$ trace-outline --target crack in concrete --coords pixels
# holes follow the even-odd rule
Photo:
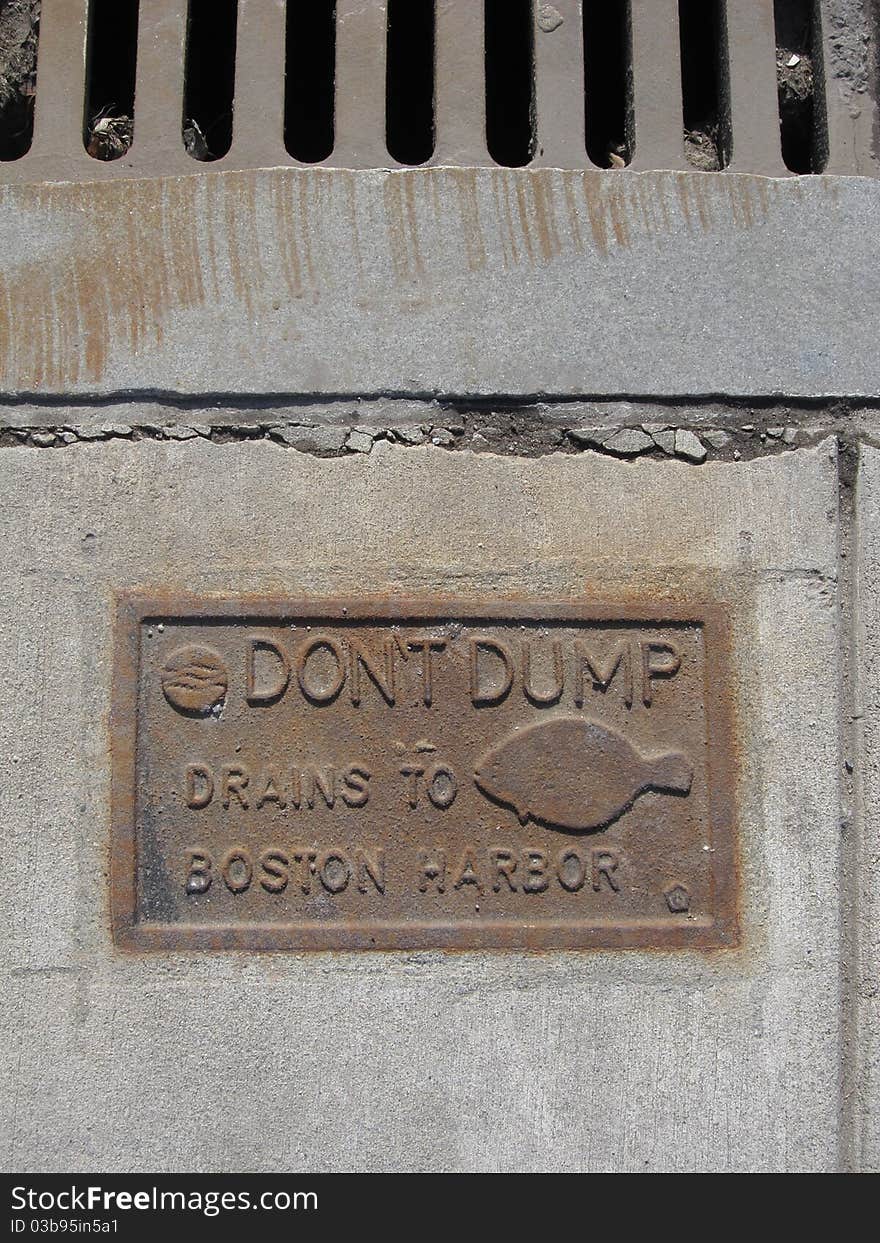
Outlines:
[[[623,404],[647,408],[716,406],[728,409],[762,409],[785,406],[807,410],[825,408],[842,403],[854,409],[878,406],[875,395],[828,393],[817,397],[775,393],[731,394],[720,391],[644,394],[627,391],[581,391],[569,393],[548,393],[543,391],[447,392],[437,389],[396,389],[235,393],[221,390],[185,393],[175,390],[140,388],[102,391],[79,390],[70,393],[21,390],[0,392],[0,407],[82,408],[142,404],[160,404],[179,409],[247,409],[326,407],[342,403],[362,407],[400,403],[464,410],[494,408],[520,409]]]
[[[838,1169],[854,1173],[861,1167],[861,1137],[863,1105],[859,1093],[861,1071],[859,982],[861,949],[859,937],[861,864],[858,817],[863,806],[857,757],[863,753],[858,733],[859,710],[856,576],[859,564],[856,494],[859,465],[858,441],[840,442],[838,452],[838,605],[840,613],[839,692],[841,705],[838,744],[838,766],[840,785],[840,844],[841,907],[840,916],[840,1039],[841,1051],[839,1071],[840,1111],[840,1133],[838,1145]]]
[[[594,408],[595,417],[589,426],[532,410],[497,410],[442,417],[437,408],[420,412],[431,416],[411,422],[332,421],[313,419],[230,422],[214,420],[185,422],[154,420],[96,423],[34,423],[0,425],[0,448],[21,447],[58,450],[76,444],[105,443],[116,439],[179,442],[200,439],[213,444],[266,441],[277,447],[323,458],[369,455],[382,441],[405,449],[428,445],[448,450],[531,458],[554,453],[592,453],[622,461],[671,458],[697,466],[707,461],[744,461],[813,445],[832,435],[843,445],[880,442],[880,430],[854,422],[853,411],[839,407],[805,418],[804,412],[775,406],[766,412],[728,410],[725,422],[669,421],[607,422],[619,409]]]

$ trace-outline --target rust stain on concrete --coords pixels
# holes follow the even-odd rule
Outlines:
[[[480,215],[476,170],[447,169],[442,172],[443,181],[451,178],[457,193],[461,234],[464,240],[469,272],[474,272],[484,269],[487,263],[486,241],[483,232]],[[441,202],[441,198],[438,188],[438,176],[435,172],[431,177],[430,183],[439,209]]]
[[[296,185],[298,193],[298,212],[296,218],[296,226],[294,235],[300,247],[300,257],[310,285],[314,287],[316,279],[311,236],[311,221],[308,198],[308,184],[306,178],[297,178]]]
[[[572,178],[566,177],[563,183],[568,223],[573,243],[577,253],[582,254],[584,250],[583,237],[577,207]]]
[[[531,234],[531,228],[524,184],[522,178],[517,178],[515,188],[516,205],[522,240],[528,259],[533,262],[535,257],[535,251]]]
[[[541,257],[546,262],[560,254],[562,249],[556,222],[555,207],[553,199],[552,188],[546,180],[534,177],[530,182],[532,202],[532,211]]]
[[[275,224],[283,274],[288,291],[295,298],[301,297],[303,292],[302,267],[296,243],[296,223],[291,201],[290,186],[281,181],[274,181],[270,188],[275,215]]]
[[[595,246],[600,255],[607,255],[609,247],[607,220],[601,200],[600,184],[590,172],[581,174],[584,199]]]
[[[15,212],[59,224],[57,252],[36,247],[34,256],[8,262],[0,276],[0,375],[13,388],[59,388],[78,383],[102,379],[111,343],[122,337],[135,355],[148,343],[161,344],[165,316],[171,309],[189,309],[205,303],[205,289],[198,232],[201,192],[195,181],[185,180],[173,186],[160,182],[20,187],[4,196]]]
[[[0,384],[9,391],[56,390],[103,381],[112,358],[135,359],[167,343],[168,318],[207,306],[249,331],[286,299],[319,299],[354,285],[386,296],[395,283],[408,285],[427,306],[435,284],[457,270],[472,275],[493,266],[544,265],[569,255],[606,257],[649,237],[656,245],[683,225],[696,234],[761,227],[775,206],[803,193],[795,178],[779,182],[732,174],[627,174],[438,169],[362,174],[337,170],[278,169],[98,183],[11,186],[0,192],[0,211],[6,259],[0,278]],[[830,199],[836,187],[825,180]]]
[[[383,182],[383,192],[388,240],[392,262],[398,281],[412,282],[424,275],[424,263],[421,252],[417,213],[412,179],[389,175]]]
[[[510,200],[510,187],[508,179],[493,179],[492,186],[496,219],[499,230],[498,235],[501,242],[504,267],[508,267],[510,263],[517,264],[519,260],[519,255],[515,237],[512,210]]]
[[[344,188],[347,219],[350,223],[358,282],[362,284],[364,277],[364,269],[357,207],[356,186],[354,175],[350,172],[346,171],[340,173],[337,183],[341,182]]]

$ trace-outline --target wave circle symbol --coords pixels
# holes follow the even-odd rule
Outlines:
[[[224,701],[228,688],[228,672],[220,655],[214,649],[200,645],[189,645],[177,649],[170,654],[163,665],[160,676],[164,695],[169,704],[182,713],[189,715],[206,715]]]

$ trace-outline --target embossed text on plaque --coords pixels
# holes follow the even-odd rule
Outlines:
[[[119,603],[113,713],[113,925],[118,943],[136,948],[665,947],[719,947],[736,943],[736,863],[728,645],[722,617],[714,608],[518,604],[474,606],[242,599],[174,600],[124,596]]]

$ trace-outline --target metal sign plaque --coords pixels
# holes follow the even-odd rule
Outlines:
[[[722,616],[713,608],[668,608],[436,603],[124,597],[119,601],[112,732],[114,751],[112,905],[115,940],[131,948],[297,949],[433,947],[721,947],[737,941],[733,739],[729,710],[728,642]]]

